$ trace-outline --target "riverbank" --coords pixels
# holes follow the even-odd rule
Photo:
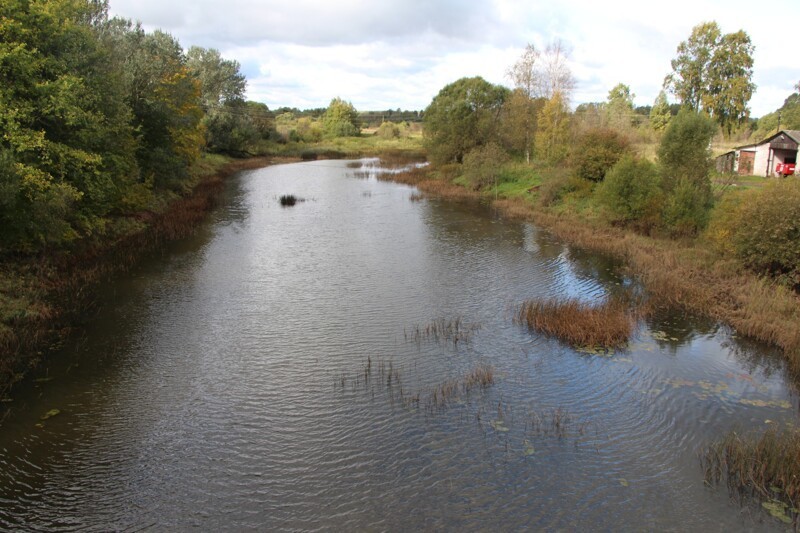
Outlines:
[[[784,287],[766,280],[746,270],[735,261],[721,257],[701,240],[682,240],[645,236],[623,228],[611,226],[590,211],[586,212],[563,205],[545,206],[538,199],[546,183],[519,191],[512,187],[513,195],[503,194],[503,187],[480,192],[458,184],[458,180],[452,180],[437,175],[430,169],[419,169],[402,175],[386,177],[417,187],[427,194],[457,200],[482,200],[490,203],[506,217],[531,221],[569,243],[588,250],[613,256],[624,261],[629,274],[640,280],[656,303],[665,306],[678,306],[728,324],[740,334],[777,346],[782,350],[795,377],[800,377],[800,297]]]
[[[129,217],[137,229],[117,238],[85,243],[68,251],[27,257],[9,256],[0,261],[0,384],[0,400],[6,398],[12,386],[19,381],[49,353],[59,348],[61,342],[93,305],[92,286],[105,277],[131,268],[144,253],[157,248],[167,242],[190,235],[218,201],[225,179],[238,171],[298,160],[292,157],[261,157],[239,160],[215,156],[202,159],[196,166],[197,183],[189,194],[174,200],[158,212],[148,211]]]

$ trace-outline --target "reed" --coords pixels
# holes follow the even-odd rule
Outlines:
[[[286,207],[290,207],[296,204],[298,200],[296,196],[289,194],[291,195],[281,195],[279,198],[279,202],[281,206]]]
[[[575,347],[587,347],[612,349],[626,346],[633,332],[635,321],[626,304],[614,299],[610,299],[598,304],[591,304],[572,299],[549,298],[542,300],[532,300],[523,303],[518,311],[517,320],[531,329],[559,339]]]
[[[460,342],[470,342],[474,333],[480,329],[480,324],[468,323],[464,322],[461,317],[456,317],[452,319],[438,318],[424,325],[415,325],[409,330],[404,330],[405,340],[415,342],[419,344],[423,341],[432,340],[436,342],[452,341],[455,346]]]
[[[788,524],[793,523],[797,526],[800,503],[800,430],[785,430],[769,429],[760,436],[743,436],[734,431],[710,445],[700,454],[706,483],[710,485],[717,485],[724,481],[732,495],[737,496],[741,504],[754,500],[761,503],[762,507],[774,517]]]

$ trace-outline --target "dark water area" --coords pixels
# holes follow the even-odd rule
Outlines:
[[[518,530],[522,529],[727,531],[780,529],[782,525],[753,507],[738,507],[723,488],[704,487],[698,452],[731,429],[754,430],[798,424],[798,400],[778,357],[763,346],[736,337],[725,327],[677,312],[661,312],[641,326],[628,349],[610,353],[580,352],[514,324],[514,307],[529,298],[567,295],[593,301],[631,286],[614,261],[571,248],[533,225],[501,220],[490,209],[477,205],[413,199],[414,188],[377,179],[377,162],[314,161],[243,172],[228,181],[224,206],[191,238],[176,243],[98,290],[100,310],[43,370],[14,392],[11,417],[0,427],[0,530],[180,530],[196,527],[205,530]],[[495,384],[455,395],[444,406],[431,401],[433,391],[481,366],[494,368]],[[459,342],[424,332],[458,321],[463,325]],[[296,205],[281,206],[282,195],[296,195]]]

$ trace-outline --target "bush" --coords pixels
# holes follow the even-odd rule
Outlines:
[[[603,128],[589,130],[579,140],[573,160],[576,167],[576,174],[582,178],[593,181],[602,181],[608,172],[622,157],[629,149],[629,142],[614,130]]]
[[[762,190],[749,193],[749,198],[741,203],[738,209],[740,223],[734,232],[733,243],[736,254],[750,269],[775,277],[779,282],[796,290],[800,290],[800,181],[794,178],[771,182]]]
[[[497,181],[503,164],[509,159],[508,154],[496,143],[490,142],[490,143],[474,148],[467,153],[464,157],[463,166],[463,175],[472,186],[476,189],[492,185]]]
[[[709,175],[712,165],[712,160],[709,146],[716,129],[715,123],[708,116],[683,109],[669,123],[658,149],[658,158],[662,168],[664,180],[663,185],[668,191],[677,186],[680,180],[687,179],[702,187],[707,183],[710,189]]]
[[[392,139],[400,137],[400,129],[398,125],[392,122],[386,121],[380,125],[377,131],[378,136],[384,139]]]
[[[687,178],[681,178],[667,195],[663,213],[663,221],[668,231],[674,236],[695,236],[707,226],[712,203],[712,198],[710,189]]]
[[[649,231],[659,224],[664,197],[660,184],[660,177],[657,167],[648,160],[640,160],[630,155],[626,155],[609,171],[597,192],[598,202],[607,209],[614,221],[633,225],[645,231]]]

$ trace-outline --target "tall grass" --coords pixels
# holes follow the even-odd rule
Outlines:
[[[800,430],[782,431],[770,429],[759,437],[744,437],[733,431],[721,439],[708,446],[701,455],[706,483],[715,485],[724,480],[731,494],[738,496],[742,504],[749,498],[762,502],[762,507],[775,517],[786,523],[797,523],[800,504]]]
[[[559,339],[575,347],[618,348],[627,344],[634,330],[635,321],[626,304],[618,300],[610,299],[597,304],[591,304],[574,299],[548,298],[550,299],[525,301],[517,313],[517,320],[531,329]]]

